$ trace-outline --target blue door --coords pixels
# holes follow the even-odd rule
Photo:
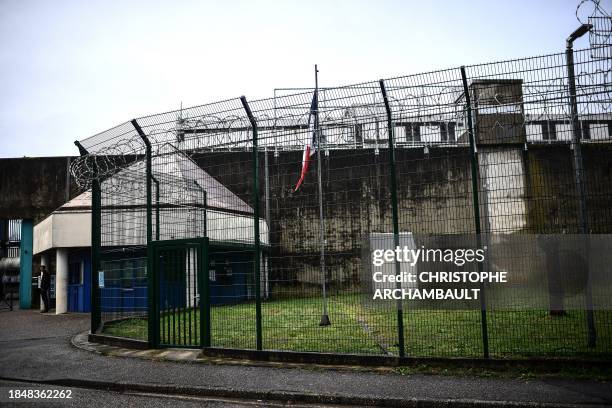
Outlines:
[[[85,251],[78,251],[69,255],[69,277],[68,292],[68,310],[71,312],[90,312],[90,289],[91,265],[89,253]]]

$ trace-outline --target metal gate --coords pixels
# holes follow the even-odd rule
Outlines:
[[[152,242],[151,256],[153,292],[152,303],[148,306],[152,309],[153,315],[151,329],[153,335],[152,342],[154,347],[205,347],[210,345],[210,322],[208,297],[208,276],[205,272],[208,268],[208,238],[195,238],[164,241],[156,241]]]

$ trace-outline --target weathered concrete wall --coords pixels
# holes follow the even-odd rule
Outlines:
[[[38,158],[18,158],[0,159],[0,218],[6,219],[17,218],[26,218],[32,219],[36,222],[77,194],[77,187],[69,173],[69,163],[72,157],[42,157]]]
[[[568,145],[530,146],[528,151],[524,153],[526,162],[527,180],[526,193],[528,225],[528,231],[542,233],[578,233],[578,199],[575,186],[572,153]],[[612,233],[612,144],[587,144],[582,147],[585,175],[585,186],[591,233]]]
[[[568,145],[530,145],[526,152],[521,146],[481,147],[479,164],[482,179],[479,183],[483,230],[498,232],[575,232],[577,227],[575,190],[571,153]],[[390,188],[387,152],[383,149],[378,156],[371,150],[356,150],[330,151],[323,161],[324,205],[328,280],[334,289],[354,287],[360,279],[363,240],[372,232],[392,232]],[[427,155],[422,148],[396,150],[400,231],[440,234],[474,232],[473,208],[469,151],[464,147],[431,148]],[[317,293],[320,280],[319,265],[319,216],[316,165],[314,161],[305,182],[298,193],[292,193],[301,167],[301,152],[282,152],[276,157],[269,152],[271,269],[270,280],[285,285],[299,285],[301,293],[307,293],[309,288]],[[612,147],[605,145],[585,145],[583,149],[592,232],[612,233]],[[199,165],[252,205],[252,161],[249,153],[207,153],[197,156]],[[264,157],[260,154],[260,176],[261,216],[265,216]]]
[[[352,287],[359,280],[362,247],[371,233],[392,231],[391,220],[391,200],[387,151],[382,149],[378,155],[372,150],[332,150],[324,159],[322,177],[328,278],[332,286],[338,288]],[[397,150],[396,155],[398,182],[398,201],[401,230],[417,233],[452,233],[473,231],[472,199],[469,181],[470,173],[468,150],[464,148],[438,148],[425,155],[423,149]],[[270,279],[285,284],[294,283],[317,290],[320,281],[319,264],[319,212],[316,165],[314,161],[304,184],[296,194],[292,191],[298,178],[301,167],[301,152],[282,152],[276,157],[269,152],[270,217],[271,265]],[[208,153],[197,156],[198,164],[247,202],[252,204],[252,162],[249,153]],[[260,177],[261,215],[265,216],[264,161],[263,153],[260,157]]]
[[[508,145],[502,152],[495,148],[481,149],[481,214],[489,217],[488,224],[493,231],[519,232],[576,232],[578,223],[571,151],[568,145],[529,145],[527,150]],[[351,288],[358,282],[361,271],[361,247],[370,233],[392,232],[388,161],[386,149],[377,154],[372,150],[354,150],[334,150],[323,156],[324,210],[326,225],[328,279],[333,288]],[[469,150],[463,147],[431,148],[428,154],[421,148],[396,150],[400,231],[418,233],[469,233],[474,231]],[[305,292],[310,287],[316,292],[320,281],[319,266],[319,215],[316,164],[315,159],[300,192],[292,191],[300,174],[302,152],[268,153],[270,198],[271,281],[300,285]],[[39,218],[46,215],[77,193],[72,179],[66,184],[67,157],[28,159],[0,159],[0,218]],[[605,144],[585,144],[583,150],[591,229],[592,233],[611,233],[612,228],[612,146]],[[195,159],[201,167],[252,206],[252,160],[249,152],[215,152],[198,154]],[[264,153],[259,154],[261,217],[266,215]]]

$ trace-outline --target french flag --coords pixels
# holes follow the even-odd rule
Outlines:
[[[316,133],[318,128],[318,94],[315,89],[312,100],[308,121],[309,132],[311,136],[304,148],[301,172],[300,177],[293,192],[297,192],[304,180],[311,161],[311,157],[315,154],[317,146],[317,137]]]

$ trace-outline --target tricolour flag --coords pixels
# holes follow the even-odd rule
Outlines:
[[[299,179],[294,190],[295,193],[302,184],[308,171],[311,158],[316,153],[317,143],[318,117],[318,97],[316,89],[315,91],[312,100],[308,121],[309,137],[305,145],[303,154],[301,171]]]

